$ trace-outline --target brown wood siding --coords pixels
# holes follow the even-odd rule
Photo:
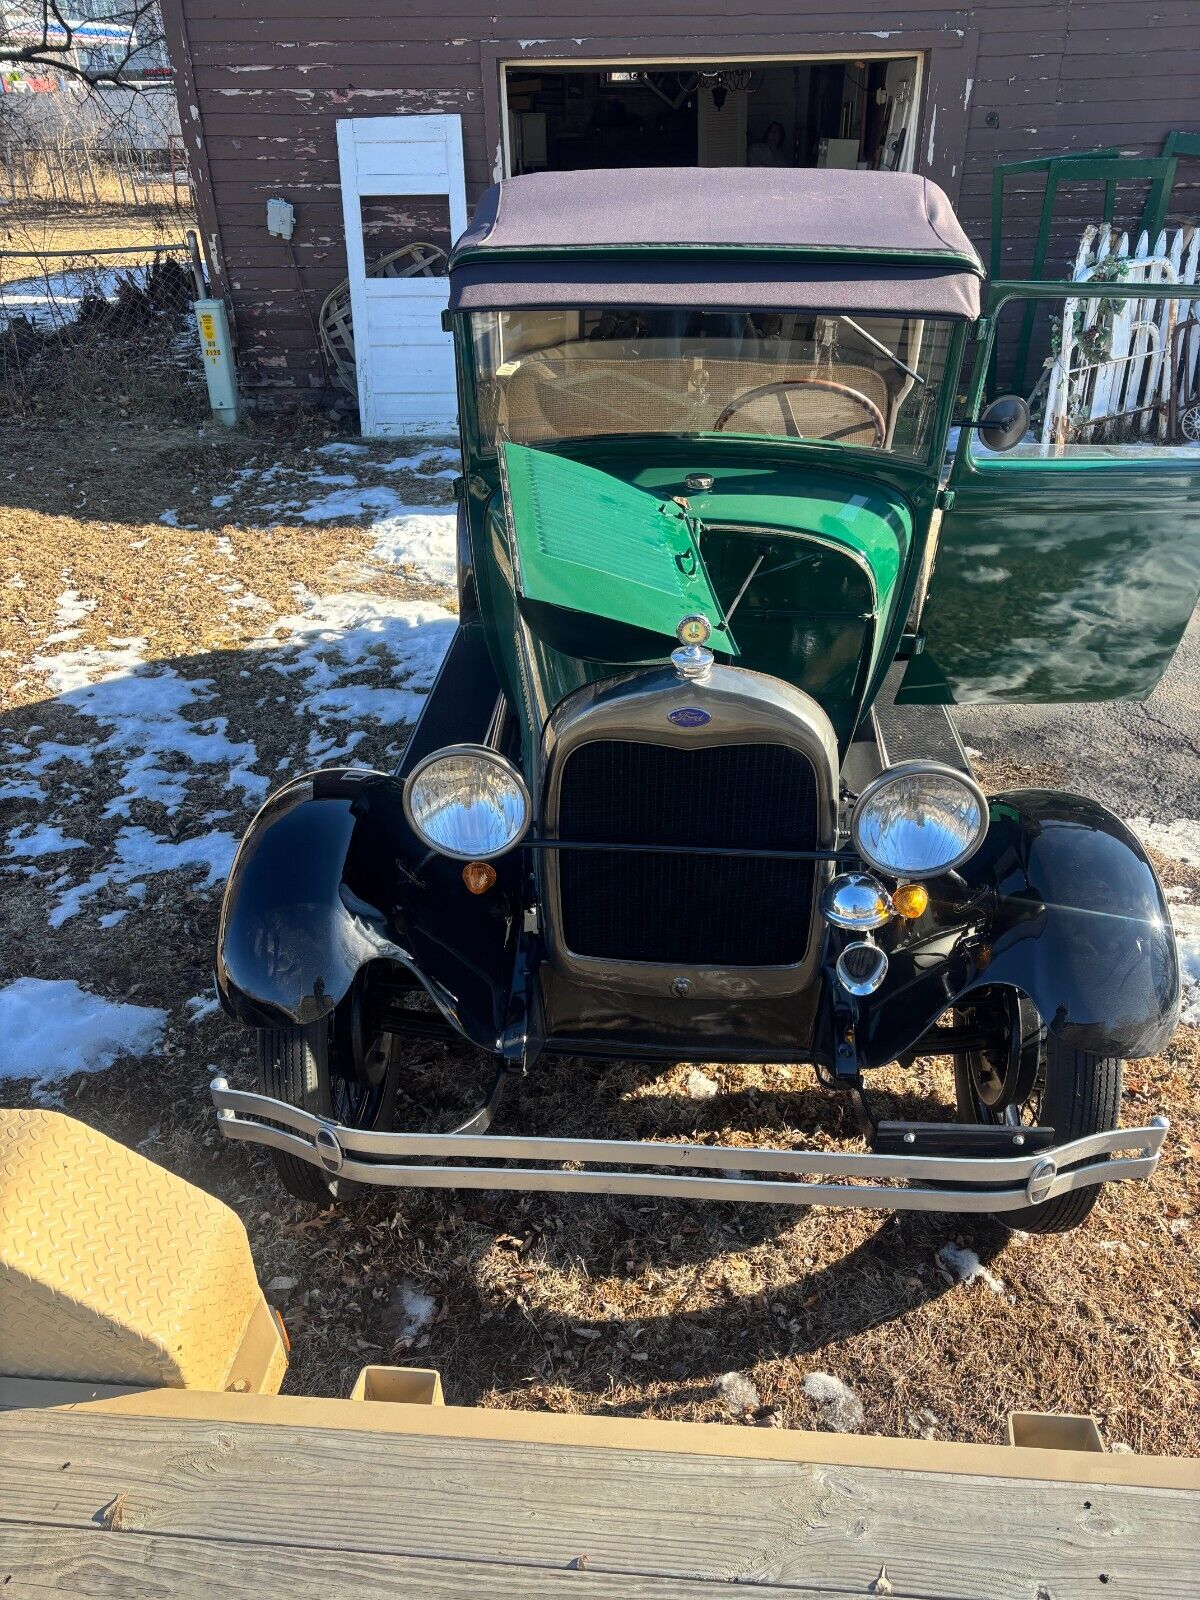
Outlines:
[[[325,296],[346,273],[335,129],[339,117],[451,111],[462,116],[469,203],[492,180],[498,131],[496,87],[501,59],[629,58],[765,52],[795,55],[922,50],[928,65],[917,166],[948,188],[968,231],[986,254],[992,167],[999,160],[1111,145],[1129,154],[1156,154],[1169,130],[1196,126],[1200,92],[1200,0],[1158,0],[1138,14],[1123,0],[1060,0],[1039,4],[990,0],[974,5],[926,0],[890,9],[859,4],[840,10],[828,0],[753,0],[749,13],[734,0],[546,0],[540,11],[528,0],[447,0],[445,7],[364,0],[167,0],[168,29],[177,66],[182,121],[199,183],[203,229],[234,314],[245,387],[311,391],[323,382],[311,324]],[[1028,262],[1041,197],[1031,185],[1010,202],[1005,268],[1018,273]],[[1097,213],[1098,189],[1067,196],[1055,244],[1057,264],[1066,265],[1081,225]],[[295,256],[265,228],[266,200],[277,194],[296,206]],[[416,200],[402,219],[415,237],[437,237],[437,213]],[[1200,211],[1200,189],[1181,196],[1182,211]]]

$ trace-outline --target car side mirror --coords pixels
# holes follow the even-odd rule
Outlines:
[[[1011,449],[1024,439],[1030,427],[1030,409],[1028,403],[1018,395],[1000,395],[989,403],[975,425],[982,442],[989,451],[1002,452]]]

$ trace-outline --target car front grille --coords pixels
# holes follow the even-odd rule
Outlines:
[[[560,916],[565,946],[578,956],[679,966],[785,966],[803,961],[810,940],[814,862],[678,853],[559,851]],[[594,741],[577,746],[566,758],[559,785],[558,837],[595,844],[669,845],[680,850],[722,848],[775,851],[816,849],[819,835],[818,784],[810,759],[796,748],[772,743],[679,747],[622,741]]]

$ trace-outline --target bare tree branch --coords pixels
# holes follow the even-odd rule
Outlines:
[[[20,0],[0,10],[0,73],[38,76],[56,74],[88,86],[117,85],[134,91],[142,87],[148,64],[166,61],[163,28],[158,0],[84,0],[76,9],[62,0]]]

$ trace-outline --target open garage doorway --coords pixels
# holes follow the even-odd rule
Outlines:
[[[681,63],[542,64],[508,65],[504,68],[508,173],[593,167],[770,165],[912,171],[918,117],[920,56]]]

